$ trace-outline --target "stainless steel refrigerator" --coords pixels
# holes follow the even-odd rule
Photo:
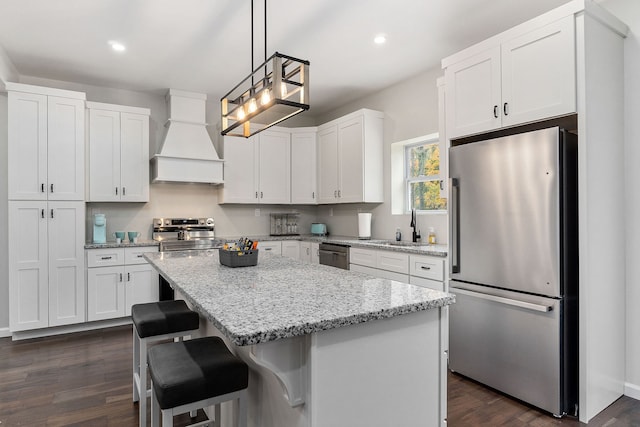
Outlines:
[[[456,303],[450,307],[450,333],[449,366],[452,371],[462,374],[558,416],[566,414],[577,415],[578,366],[577,247],[577,138],[557,126],[498,138],[466,143],[453,142],[450,151],[450,246],[451,272],[450,292],[456,295]]]

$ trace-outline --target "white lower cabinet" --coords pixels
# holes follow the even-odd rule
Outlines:
[[[319,264],[319,243],[313,242],[309,242],[301,241],[300,244],[300,260],[306,263]]]
[[[301,248],[300,241],[282,241],[282,255],[296,260],[301,260]]]
[[[9,201],[9,269],[10,331],[15,332],[85,322],[84,254],[84,231],[85,211],[84,202],[70,201]]]
[[[131,305],[139,303],[158,301],[159,283],[158,274],[142,257],[143,252],[155,252],[159,249],[155,246],[144,247],[90,249],[86,251],[87,261],[87,317],[89,321],[102,320],[131,315]]]

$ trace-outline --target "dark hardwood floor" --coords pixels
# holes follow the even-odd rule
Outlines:
[[[8,338],[0,339],[0,427],[21,426],[137,426],[138,406],[131,401],[131,367],[132,347],[131,325],[116,328],[38,339],[13,342]],[[577,420],[568,418],[559,420],[456,374],[449,374],[448,425],[452,427],[467,426],[532,426],[539,427],[560,425],[567,426],[582,426]],[[628,427],[640,427],[640,402],[624,396],[591,421],[588,426]],[[176,420],[176,426],[184,426],[190,422],[187,414]],[[201,410],[197,419],[206,419]]]

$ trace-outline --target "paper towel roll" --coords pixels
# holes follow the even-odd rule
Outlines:
[[[359,239],[371,239],[371,225],[372,213],[358,213],[358,235]]]

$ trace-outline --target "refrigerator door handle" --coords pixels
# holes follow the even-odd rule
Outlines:
[[[479,293],[458,288],[451,288],[449,292],[457,293],[491,301],[495,302],[527,309],[540,312],[549,312],[553,310],[552,306],[536,304],[497,296]]]
[[[451,236],[450,240],[451,250],[451,273],[460,273],[460,244],[459,227],[460,223],[459,208],[459,180],[456,178],[450,178],[449,183],[450,193],[449,198],[450,206]]]

